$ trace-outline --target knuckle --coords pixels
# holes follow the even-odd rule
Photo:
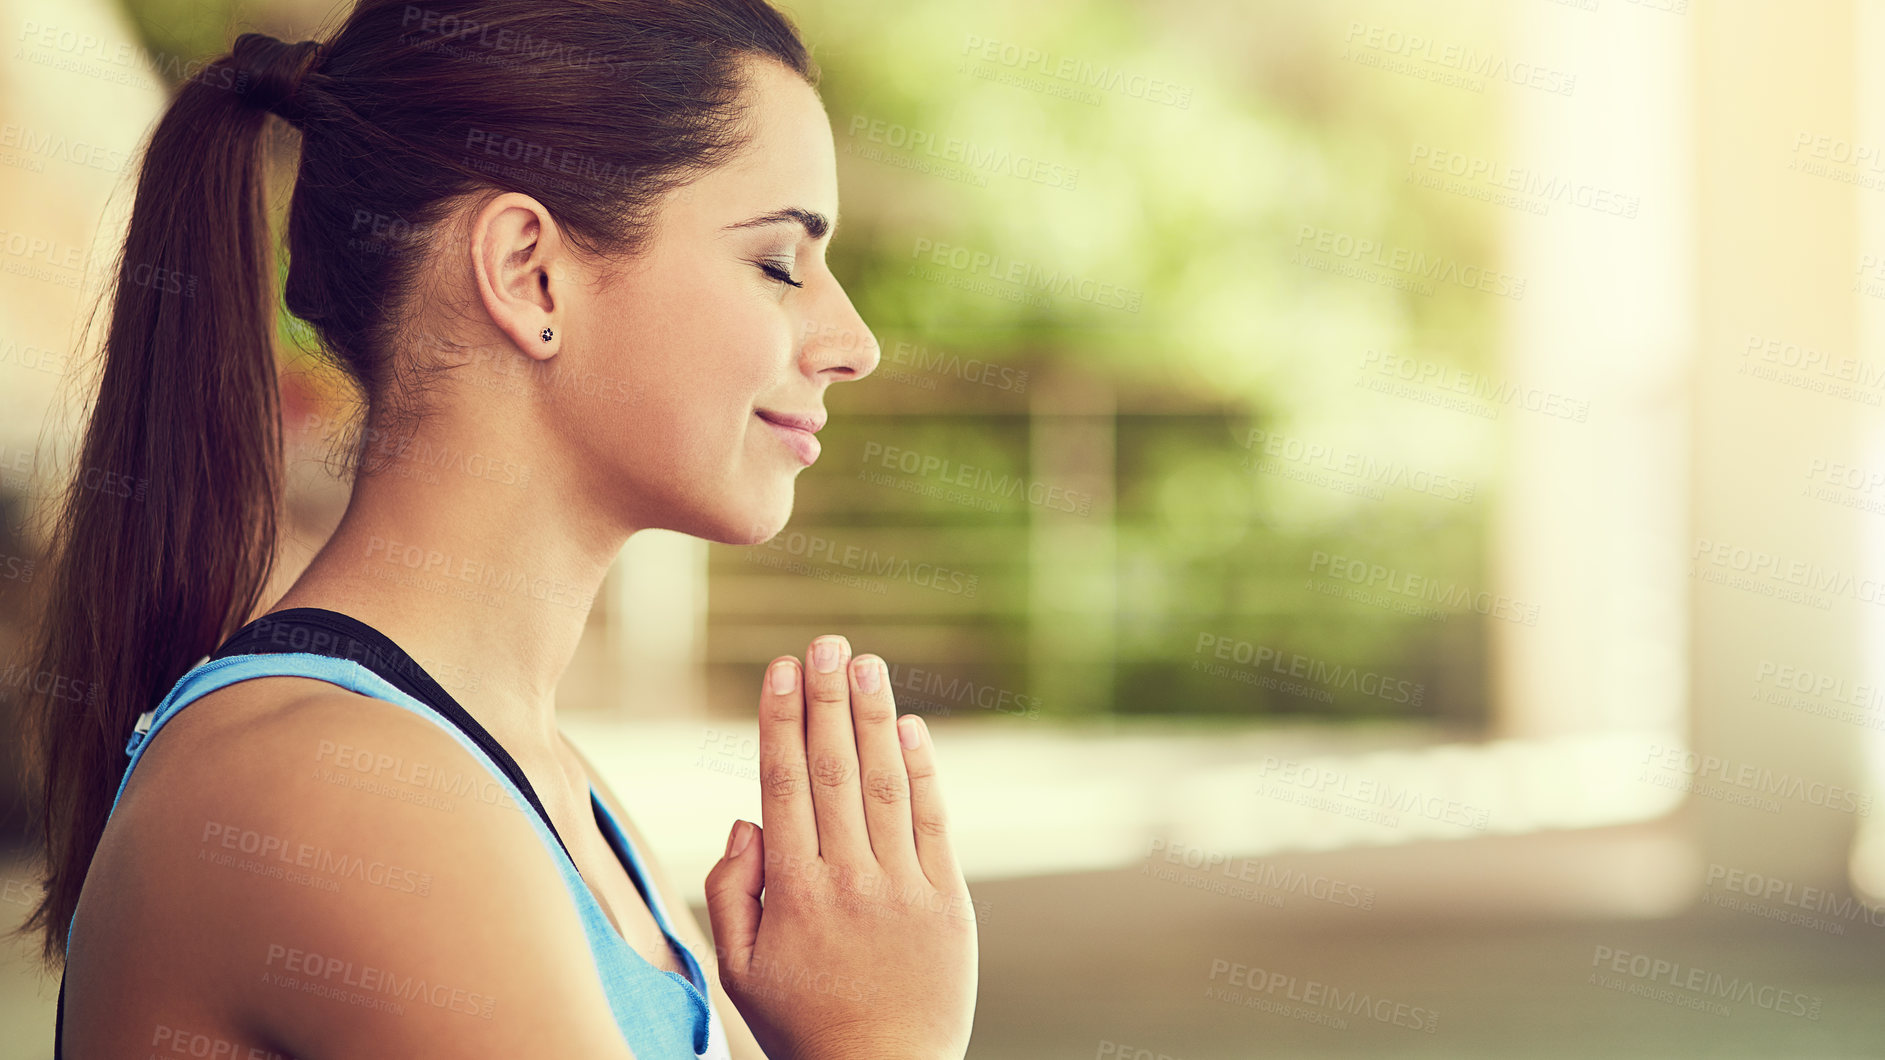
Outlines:
[[[766,794],[775,798],[784,798],[793,796],[804,790],[806,786],[804,775],[798,770],[784,763],[775,762],[762,767],[761,781]]]
[[[761,709],[767,721],[779,725],[790,724],[799,721],[801,713],[797,697],[779,697],[769,699]]]
[[[880,871],[873,867],[836,862],[830,865],[827,879],[830,886],[830,898],[836,906],[852,916],[864,913],[873,908],[874,900],[884,891],[884,879]]]
[[[859,724],[871,726],[887,725],[894,721],[895,709],[887,703],[877,702],[870,698],[864,698],[854,705],[854,718]]]
[[[864,782],[865,793],[874,801],[886,805],[895,805],[908,799],[908,786],[902,775],[888,770],[872,770],[866,776]]]
[[[819,681],[809,685],[809,699],[811,703],[826,706],[841,706],[849,701],[849,691],[842,683]]]
[[[842,756],[830,753],[821,753],[815,757],[811,764],[811,774],[816,783],[826,787],[836,787],[847,783],[853,778],[854,766]]]
[[[946,838],[948,831],[946,821],[941,815],[917,815],[913,820],[913,826],[917,834],[932,838]]]
[[[765,850],[764,870],[768,886],[786,881],[808,878],[819,866],[819,860],[816,855],[808,856],[769,847]]]

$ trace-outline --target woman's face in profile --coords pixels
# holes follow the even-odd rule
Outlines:
[[[569,352],[581,351],[580,371],[629,382],[622,388],[559,388],[553,428],[564,432],[585,465],[601,472],[590,481],[632,505],[619,513],[632,526],[666,528],[725,543],[750,544],[776,535],[790,516],[796,479],[817,447],[810,433],[774,425],[767,418],[825,420],[825,392],[832,383],[863,378],[878,364],[877,344],[824,260],[838,208],[834,146],[828,118],[814,90],[786,67],[767,61],[751,65],[751,140],[743,152],[664,199],[646,249],[603,289],[583,293],[578,311],[567,320]]]

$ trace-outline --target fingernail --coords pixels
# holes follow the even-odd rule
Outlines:
[[[919,744],[921,739],[920,726],[920,719],[914,715],[906,715],[899,719],[898,725],[900,740],[902,747],[907,750],[914,750]]]
[[[769,671],[770,687],[774,694],[784,695],[793,691],[796,683],[796,666],[793,661],[781,659],[774,662]]]
[[[743,820],[737,820],[730,834],[726,857],[736,857],[742,853],[751,842],[752,832],[751,826]]]
[[[824,637],[816,641],[813,646],[813,663],[819,673],[832,673],[838,665],[839,648],[836,637]]]
[[[876,693],[880,687],[880,660],[873,656],[866,656],[858,658],[853,664],[859,686],[864,693]]]

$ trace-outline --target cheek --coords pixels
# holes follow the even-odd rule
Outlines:
[[[817,400],[804,380],[793,380],[793,328],[778,302],[752,284],[739,283],[737,270],[708,283],[710,269],[674,267],[652,270],[599,308],[598,371],[623,381],[636,395],[631,405],[587,400],[581,415],[594,431],[617,439],[618,454],[658,466],[691,466],[709,474],[712,466],[726,464],[757,441],[772,442],[752,413],[756,406],[805,407]]]
[[[814,399],[803,395],[811,388],[790,380],[792,361],[790,335],[778,309],[762,306],[726,306],[719,312],[707,313],[691,327],[688,344],[670,367],[677,392],[693,395],[686,410],[702,418],[728,417],[736,423],[749,419],[755,407],[771,405],[783,408],[802,407]]]
[[[628,428],[643,437],[637,448],[656,466],[688,470],[687,477],[709,482],[749,474],[755,467],[771,468],[776,456],[766,448],[780,444],[770,428],[753,414],[757,407],[788,407],[805,402],[796,389],[783,384],[776,351],[758,339],[741,340],[717,328],[709,343],[692,347],[690,355],[677,358],[666,367],[647,419]]]

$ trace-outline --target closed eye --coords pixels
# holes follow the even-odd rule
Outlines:
[[[789,284],[795,287],[804,287],[803,282],[793,279],[788,270],[773,262],[767,261],[757,261],[753,263],[765,274],[773,280]]]

